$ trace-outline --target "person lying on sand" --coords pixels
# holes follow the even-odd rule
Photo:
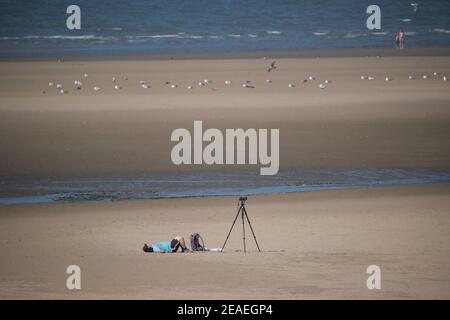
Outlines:
[[[169,252],[167,253],[177,252],[180,247],[182,252],[188,251],[187,252],[191,251],[187,248],[184,238],[181,236],[177,235],[176,237],[169,242],[160,242],[154,243],[149,246],[146,244],[144,244],[143,251],[146,252],[155,252],[164,253]]]

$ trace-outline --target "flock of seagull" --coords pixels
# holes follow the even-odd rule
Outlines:
[[[373,76],[361,75],[361,80],[374,80],[375,78]],[[449,80],[448,79],[447,76],[443,75],[441,80],[445,82]],[[438,72],[433,72],[433,76],[436,77],[440,76],[442,75]],[[429,76],[425,74],[424,74],[420,77],[425,80],[429,78]],[[416,78],[414,76],[410,75],[408,77],[409,80],[416,80]],[[386,76],[385,79],[385,81],[391,81],[394,80],[390,77]]]
[[[62,94],[68,93],[68,90],[60,83],[48,82],[49,87],[54,87]],[[121,90],[122,86],[118,82],[118,78],[112,76],[112,82],[114,90]],[[318,85],[321,90],[326,89],[328,85],[332,83],[332,81],[327,79]],[[140,79],[139,84],[143,89],[150,89],[151,85],[146,81]],[[212,83],[212,81],[208,79],[204,79],[198,82],[198,86],[203,87]],[[81,90],[83,87],[83,82],[75,79],[74,84],[76,90]],[[255,87],[250,80],[246,80],[242,85],[243,88],[255,88]],[[277,69],[276,61],[273,61],[267,70],[269,73]],[[375,77],[368,75],[361,75],[360,79],[370,81],[375,79]],[[174,90],[179,85],[166,80],[165,84]],[[316,77],[314,75],[310,75],[301,82],[305,83],[309,81],[315,81]],[[92,89],[96,92],[101,91],[100,87],[95,85]],[[232,84],[232,80],[225,80],[224,83],[228,86]],[[289,83],[288,88],[294,88],[297,86],[293,83]],[[386,76],[384,81],[392,81],[392,77]],[[429,76],[425,74],[420,77],[425,80],[429,78]],[[435,77],[440,76],[440,73],[434,71],[433,76]],[[408,80],[415,80],[415,76],[409,75]],[[264,81],[268,84],[272,83],[272,79],[267,79]],[[86,80],[89,76],[86,72],[82,75]],[[449,81],[445,75],[441,77],[443,81]],[[192,90],[194,86],[190,85],[186,87],[188,90]],[[127,76],[123,76],[122,80],[128,80]],[[47,93],[44,89],[43,94]]]

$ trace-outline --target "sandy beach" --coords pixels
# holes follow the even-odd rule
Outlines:
[[[75,176],[141,174],[205,169],[198,166],[173,166],[169,153],[174,144],[170,142],[171,132],[178,127],[192,129],[194,120],[203,120],[204,128],[280,128],[280,170],[342,167],[427,168],[448,169],[450,154],[449,142],[450,135],[449,82],[442,81],[442,76],[450,74],[450,56],[388,57],[277,59],[278,69],[270,74],[266,71],[272,59],[129,61],[0,62],[0,177],[7,179],[59,176]],[[61,94],[48,82],[61,83],[69,93]],[[74,79],[83,81],[83,90],[75,90]],[[241,87],[244,80],[250,80],[255,88],[249,89]],[[325,80],[333,81],[323,91],[317,86]],[[113,89],[112,76],[122,88],[119,92]],[[213,82],[201,88],[197,85],[205,78]],[[144,90],[139,83],[142,79],[152,86]],[[361,75],[374,76],[374,81],[360,80]],[[219,170],[236,170],[237,166],[222,166]],[[241,169],[257,171],[259,166],[247,166]],[[315,81],[301,82],[310,75],[316,77]],[[177,84],[177,89],[170,88],[166,81]],[[96,93],[93,89],[94,85],[103,88]],[[232,85],[225,85],[224,80],[232,80]],[[272,84],[266,84],[265,79],[272,79]],[[288,88],[289,83],[295,84],[295,88]],[[393,81],[385,82],[388,75]],[[429,75],[424,81],[421,75]],[[409,75],[417,80],[408,80]]]
[[[431,50],[428,56],[396,56],[297,58],[269,58],[130,60],[1,61],[0,69],[0,182],[44,178],[99,177],[209,171],[259,170],[259,166],[174,166],[170,158],[170,133],[177,128],[192,128],[194,120],[201,120],[208,128],[280,128],[280,171],[340,168],[421,168],[448,172],[450,168],[450,83],[442,80],[443,75],[450,76],[450,56],[435,56]],[[256,252],[251,238],[246,239],[251,252],[243,254],[240,224],[236,226],[224,253],[144,254],[141,249],[144,242],[165,241],[178,234],[188,237],[190,233],[199,232],[210,247],[221,247],[237,209],[235,197],[223,197],[140,201],[59,203],[40,205],[0,205],[0,298],[167,298],[187,299],[208,298],[304,299],[345,298],[382,299],[393,298],[450,299],[450,217],[450,188],[448,184],[436,184],[266,195],[249,198],[247,208],[263,252]],[[82,273],[82,291],[66,290],[66,267],[72,264],[80,265]],[[382,273],[382,290],[368,290],[366,268],[373,264],[379,265]],[[62,94],[48,83],[61,84],[69,92]],[[278,69],[270,73],[266,70],[273,60],[277,60]],[[10,196],[12,192],[2,185],[0,196]],[[75,90],[74,79],[83,82],[83,90]],[[146,81],[152,88],[143,90],[138,81]],[[254,88],[242,88],[245,80],[250,80]],[[204,78],[212,81],[207,86],[197,86]],[[318,85],[326,80],[332,81],[322,90]],[[122,88],[115,91],[112,76]],[[372,76],[375,80],[361,80],[361,75]],[[301,81],[312,75],[316,80]],[[172,89],[167,81],[178,86]]]
[[[85,298],[236,299],[244,298],[261,299],[333,299],[350,298],[355,299],[450,298],[449,199],[450,185],[436,185],[346,190],[261,196],[248,198],[247,209],[262,251],[258,253],[251,237],[246,240],[250,252],[243,254],[241,226],[237,224],[223,253],[144,254],[141,249],[143,242],[166,240],[170,235],[200,232],[209,247],[221,247],[237,210],[235,197],[107,203],[90,203],[0,207],[1,277],[0,298]],[[69,291],[65,287],[67,265],[78,264],[81,269],[81,290]],[[368,290],[366,286],[366,268],[374,263],[381,268],[382,290]]]

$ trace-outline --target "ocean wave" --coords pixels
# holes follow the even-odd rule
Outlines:
[[[77,36],[61,35],[52,35],[48,36],[36,35],[30,35],[19,37],[0,37],[0,40],[23,40],[44,39],[48,39],[52,40],[56,39],[67,40],[101,40],[105,41],[110,40],[119,40],[119,38],[110,36],[99,36],[91,34],[92,35],[81,35]]]
[[[400,19],[400,21],[405,22],[411,22],[412,20],[413,19],[406,18],[404,19]]]
[[[416,35],[416,32],[405,32],[405,35],[409,36],[413,36]]]
[[[228,34],[228,37],[239,38],[242,36],[239,34]]]
[[[364,36],[364,34],[356,33],[351,33],[351,32],[346,34],[345,33],[344,38],[349,39],[358,38]]]
[[[258,36],[255,34],[249,34],[247,35],[251,38],[255,38]]]
[[[282,31],[274,30],[270,30],[265,32],[268,34],[270,34],[277,35],[282,34]]]
[[[156,38],[154,39],[161,38],[179,38],[183,37],[179,34],[164,34],[160,35],[142,35],[128,36],[125,38],[134,40],[139,39],[147,39]]]
[[[23,38],[21,37],[8,37],[4,36],[6,37],[0,37],[0,40],[19,40]]]
[[[147,42],[147,39],[128,39],[127,42],[132,43],[143,43]]]
[[[371,32],[372,35],[376,35],[381,36],[386,35],[389,33],[387,32]]]
[[[317,36],[321,36],[328,35],[331,33],[327,31],[319,31],[317,32],[313,32],[313,35]]]
[[[434,32],[443,33],[449,34],[450,32],[450,30],[439,28],[435,28],[437,29],[433,29]]]

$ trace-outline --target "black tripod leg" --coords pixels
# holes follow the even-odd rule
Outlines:
[[[245,206],[242,211],[243,211],[243,214],[245,214],[247,220],[249,225],[254,238],[256,244],[259,252],[261,252],[260,248],[258,243],[254,232],[250,221],[246,211]]]
[[[242,209],[242,206],[240,206],[237,213],[235,218],[230,229],[225,241],[222,247],[222,250],[224,250],[226,244],[231,233],[237,219]]]
[[[246,253],[246,249],[245,234],[245,227],[244,212],[245,208],[243,206],[243,209],[241,211],[242,219],[243,235],[244,252],[245,253]]]

